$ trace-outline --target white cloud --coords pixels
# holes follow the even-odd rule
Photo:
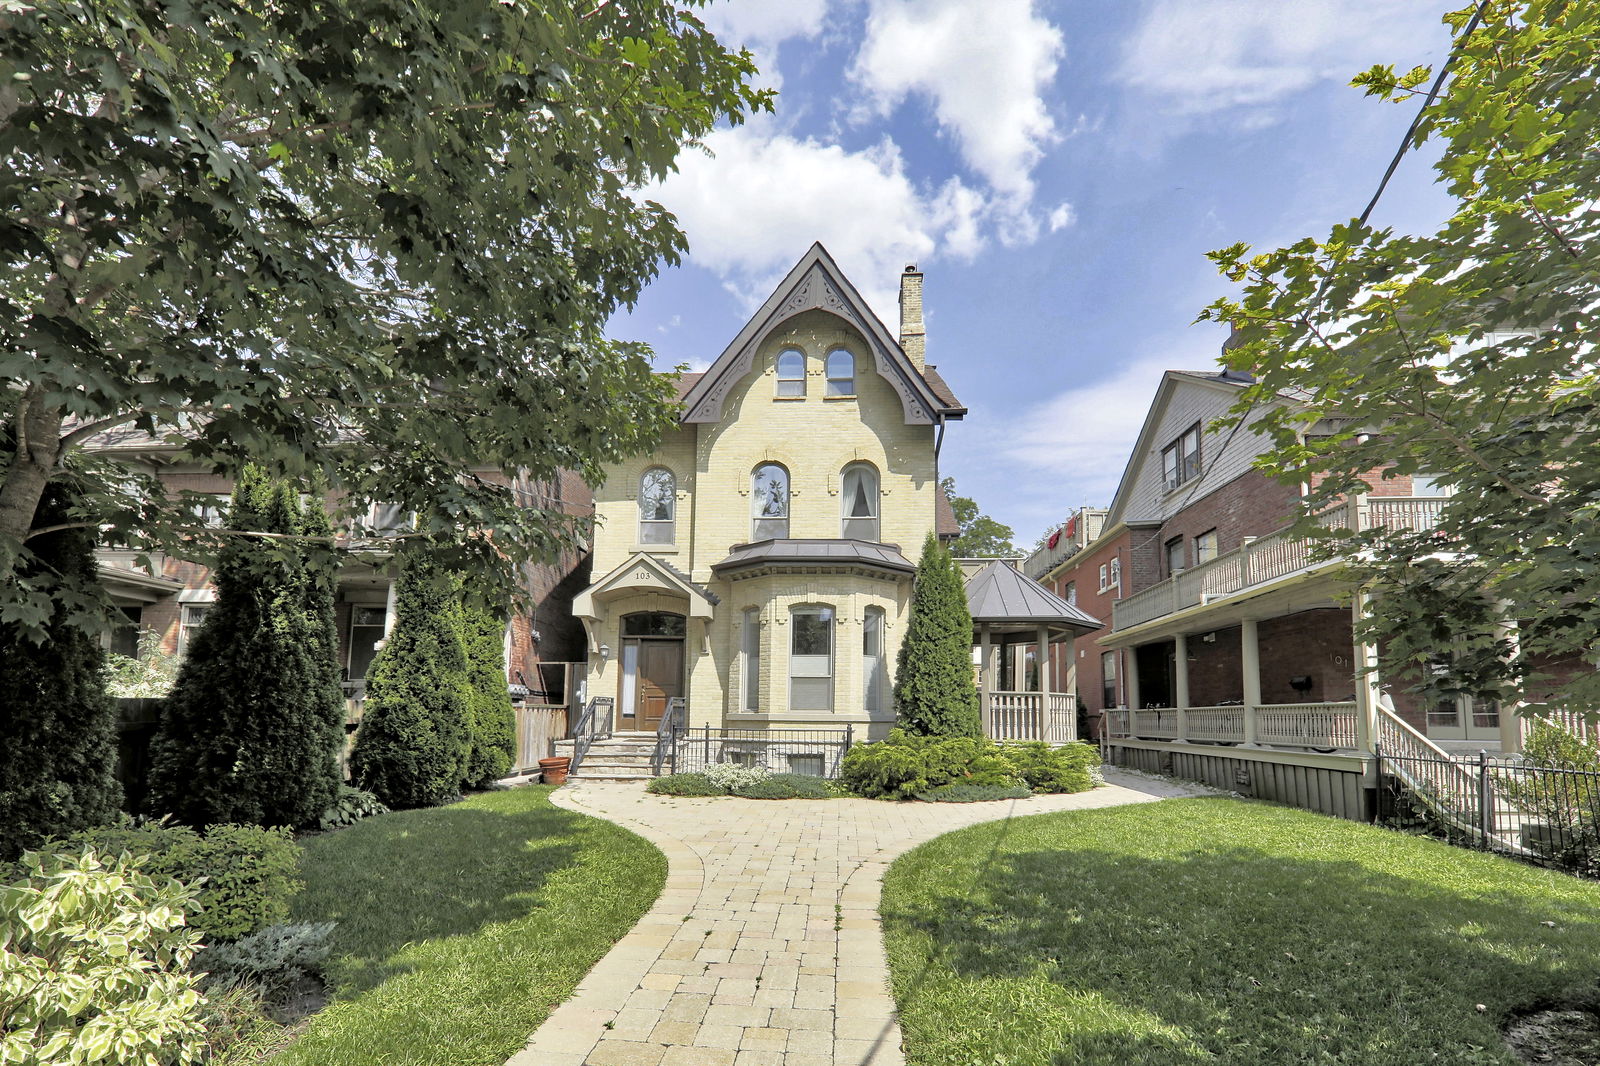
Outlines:
[[[894,324],[897,313],[897,279],[904,264],[939,255],[968,258],[982,245],[978,222],[987,206],[980,195],[953,178],[937,191],[922,190],[907,176],[899,149],[887,138],[867,149],[856,152],[779,132],[760,123],[715,131],[705,141],[713,156],[691,152],[679,158],[680,171],[646,193],[674,212],[690,242],[692,262],[715,273],[750,308],[759,303],[814,240],[821,240],[887,323]]]
[[[928,98],[940,127],[954,139],[966,165],[995,191],[1002,224],[1001,239],[1024,241],[1037,234],[1037,222],[1026,215],[1034,192],[1032,171],[1047,147],[1061,139],[1042,95],[1055,76],[1064,48],[1061,31],[1034,13],[1032,0],[872,0],[864,41],[854,60],[850,77],[870,94],[877,113],[885,114],[914,94]]]
[[[823,30],[829,5],[827,0],[784,0],[777,2],[758,0],[721,0],[708,6],[699,15],[707,25],[723,42],[737,46],[774,46],[790,38],[808,38],[817,36]]]
[[[1406,66],[1424,61],[1447,40],[1432,5],[1397,3],[1392,0],[1295,0],[1291,3],[1256,0],[1155,0],[1147,9],[1124,54],[1119,74],[1124,83],[1162,98],[1173,114],[1192,115],[1234,109],[1261,109],[1324,80],[1347,81],[1357,70],[1380,61]],[[1276,112],[1256,110],[1251,119],[1257,126],[1276,119]]]
[[[1069,202],[1061,202],[1049,213],[1047,221],[1049,230],[1052,233],[1071,225],[1076,221],[1076,211]]]

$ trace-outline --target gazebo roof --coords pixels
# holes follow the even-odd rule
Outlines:
[[[969,609],[973,622],[1036,628],[1041,626],[1087,632],[1101,628],[1103,624],[1002,560],[996,560],[983,567],[966,582],[965,588]]]

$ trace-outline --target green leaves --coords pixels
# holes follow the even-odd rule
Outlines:
[[[0,390],[39,396],[49,447],[0,462],[0,562],[12,573],[36,521],[39,472],[59,478],[77,426],[137,427],[156,438],[182,437],[201,461],[232,473],[251,460],[285,476],[321,472],[358,514],[369,501],[400,502],[420,513],[426,548],[508,578],[517,564],[577,544],[585,530],[553,514],[514,507],[504,483],[521,476],[547,482],[564,468],[596,480],[606,464],[650,446],[672,419],[667,388],[652,375],[646,347],[606,339],[603,324],[686,246],[671,217],[633,193],[671,170],[681,146],[770,103],[771,94],[750,88],[751,58],[725,50],[693,15],[667,2],[537,7],[486,0],[331,0],[250,8],[224,0],[196,0],[176,7],[147,0],[68,0],[14,9],[0,29],[0,301]],[[158,491],[91,516],[122,543],[183,553],[219,547]],[[36,625],[48,586],[0,583],[0,611]],[[132,466],[124,453],[88,467],[86,498],[111,497]]]
[[[1308,514],[1398,475],[1429,474],[1453,492],[1436,527],[1426,531],[1376,530],[1338,544],[1357,580],[1376,583],[1370,637],[1384,642],[1393,661],[1411,668],[1410,681],[1433,694],[1459,692],[1600,711],[1592,635],[1600,626],[1600,541],[1592,518],[1600,479],[1600,423],[1595,414],[1594,308],[1600,305],[1600,220],[1588,206],[1600,198],[1600,110],[1592,64],[1600,10],[1551,0],[1491,3],[1480,25],[1459,45],[1451,76],[1418,127],[1420,138],[1435,142],[1436,170],[1457,200],[1451,217],[1432,234],[1410,235],[1350,224],[1248,260],[1242,244],[1212,254],[1222,274],[1242,284],[1240,295],[1211,304],[1201,317],[1234,322],[1240,330],[1228,363],[1256,375],[1235,413],[1276,406],[1256,424],[1275,445],[1261,465],[1287,481],[1316,483],[1305,503]],[[1382,65],[1357,76],[1356,84],[1383,98],[1403,98],[1430,75],[1421,67],[1399,77]],[[1508,642],[1505,622],[1520,621],[1520,652]],[[1448,16],[1460,32],[1473,8]]]

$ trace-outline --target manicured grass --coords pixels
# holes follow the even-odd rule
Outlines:
[[[294,921],[339,921],[330,971],[334,1002],[311,1019],[304,1034],[272,1063],[353,1066],[499,1066],[520,1047],[553,1007],[569,996],[582,975],[649,909],[665,881],[666,861],[652,844],[611,824],[555,808],[545,786],[480,794],[449,807],[384,815],[308,841],[303,871],[308,888],[296,899]]]
[[[1266,804],[1226,799],[1193,799],[990,823],[949,834],[906,854],[889,870],[884,893],[885,934],[910,1066],[1075,1066],[1079,1064],[1350,1064],[1354,1066],[1513,1063],[1498,1034],[1508,1016],[1576,995],[1594,1001],[1600,986],[1600,886],[1428,840]]]

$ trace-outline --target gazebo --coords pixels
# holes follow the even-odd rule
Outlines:
[[[1102,628],[1100,622],[1019,571],[1006,560],[993,560],[981,566],[964,584],[974,628],[973,645],[978,650],[980,702],[985,735],[995,740],[1041,740],[1055,745],[1078,740],[1076,694],[1057,690],[1063,679],[1055,678],[1050,645]],[[1003,665],[1012,650],[1021,645],[1038,646],[1036,688],[1029,689],[1027,677],[1010,679],[1011,689],[1001,689],[1008,673],[1019,673],[1013,666],[1009,671]]]

